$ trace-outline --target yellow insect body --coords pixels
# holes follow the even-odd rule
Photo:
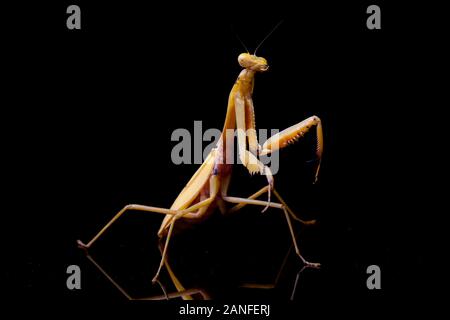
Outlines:
[[[255,73],[267,71],[269,67],[265,59],[248,53],[244,53],[238,56],[238,62],[243,68],[230,93],[225,121],[222,134],[216,147],[210,153],[200,167],[182,190],[169,209],[142,205],[127,205],[121,210],[86,244],[78,240],[79,247],[86,249],[90,248],[111,225],[125,212],[133,210],[157,213],[166,215],[157,234],[161,238],[166,238],[159,267],[152,281],[157,281],[162,268],[165,264],[169,274],[178,291],[177,295],[187,299],[192,298],[183,287],[174,274],[166,259],[169,243],[175,223],[180,219],[193,222],[205,217],[217,206],[223,212],[236,211],[247,205],[256,205],[265,207],[264,212],[268,207],[280,209],[284,212],[292,238],[296,253],[307,267],[319,267],[319,264],[306,261],[300,253],[295,237],[291,219],[307,224],[311,224],[315,221],[303,221],[296,216],[274,188],[274,181],[270,169],[257,158],[261,155],[266,155],[283,147],[301,137],[313,127],[316,127],[318,164],[315,177],[317,181],[323,147],[323,139],[321,121],[317,116],[313,116],[271,137],[261,146],[258,142],[255,125],[255,115],[252,96]],[[242,163],[251,174],[260,173],[267,177],[268,184],[260,190],[246,198],[229,196],[228,191],[232,169],[232,164],[226,156],[233,153],[233,145],[227,145],[228,138],[227,134],[233,134],[237,129],[237,137],[239,157]],[[272,202],[269,195],[273,192],[279,202]],[[265,193],[269,196],[266,201],[256,199]],[[236,205],[228,210],[225,203]]]

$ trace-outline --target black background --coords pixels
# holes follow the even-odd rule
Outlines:
[[[9,18],[6,35],[7,99],[4,104],[5,180],[7,186],[3,230],[7,257],[5,282],[12,297],[81,303],[103,300],[123,301],[124,297],[89,263],[75,245],[76,238],[86,241],[128,202],[168,207],[198,166],[192,165],[175,166],[170,160],[172,130],[179,128],[193,129],[193,120],[203,120],[203,128],[222,128],[228,94],[240,70],[236,58],[243,50],[235,36],[236,32],[251,51],[280,20],[285,20],[257,53],[267,59],[271,67],[268,73],[257,75],[254,96],[257,128],[284,128],[315,114],[324,121],[325,147],[320,183],[313,186],[313,136],[282,151],[280,169],[274,180],[277,188],[298,215],[319,220],[319,225],[304,230],[298,226],[300,247],[306,257],[322,263],[323,269],[303,271],[292,307],[301,309],[309,299],[324,303],[342,301],[345,310],[364,302],[376,308],[385,302],[395,302],[399,296],[425,296],[430,283],[427,241],[440,211],[434,210],[424,191],[433,185],[439,163],[434,139],[428,139],[427,134],[438,135],[437,93],[441,90],[435,74],[441,73],[438,27],[439,19],[428,19],[440,8],[380,4],[382,11],[382,30],[368,30],[365,25],[367,3],[301,3],[297,7],[247,2],[212,6],[168,4],[164,5],[77,1],[82,11],[82,30],[67,30],[65,8],[71,3],[22,5],[3,13]],[[186,286],[205,286],[222,301],[288,301],[300,262],[292,253],[276,290],[237,289],[238,283],[248,281],[271,282],[291,242],[282,215],[273,210],[263,215],[257,208],[248,208],[231,218],[216,217],[204,225],[173,239],[170,256],[179,277]],[[92,255],[133,296],[161,294],[159,288],[150,283],[159,262],[156,233],[162,217],[132,212],[118,222],[92,250]],[[244,168],[236,166],[230,194],[238,196],[249,195],[264,185],[264,177],[251,177]],[[83,273],[82,290],[74,292],[65,287],[67,265],[79,264]],[[366,287],[366,267],[374,263],[382,267],[382,291],[369,291]],[[170,287],[168,276],[164,272],[161,279]]]

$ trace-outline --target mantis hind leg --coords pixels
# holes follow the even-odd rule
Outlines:
[[[272,189],[273,192],[276,197],[285,208],[294,220],[295,220],[305,225],[312,225],[316,223],[316,220],[304,220],[299,218],[289,207],[280,195],[276,190],[277,189]],[[256,199],[260,196],[267,192],[268,192],[269,186],[265,186],[258,191],[252,195],[247,198],[250,199]],[[233,213],[241,209],[248,204],[246,203],[239,203],[232,208],[227,212],[232,213]]]
[[[249,204],[253,205],[268,206],[273,208],[282,209],[284,213],[292,239],[296,254],[297,254],[303,263],[306,267],[317,268],[321,267],[319,263],[314,263],[307,261],[301,254],[297,242],[295,233],[292,224],[291,217],[289,212],[283,204],[277,203],[264,201],[245,198],[232,197],[226,196],[228,197],[223,197],[224,200],[231,203],[241,204],[245,205]]]
[[[176,215],[174,217],[170,223],[169,229],[167,234],[165,243],[162,252],[161,260],[159,266],[155,275],[151,282],[157,282],[160,272],[162,268],[165,263],[169,244],[172,234],[175,223],[179,218],[186,218],[193,219],[201,217],[206,211],[211,203],[213,198],[209,198],[185,210],[180,212]],[[195,210],[197,212],[190,212]]]
[[[139,205],[127,205],[114,216],[87,244],[85,244],[79,240],[77,242],[79,247],[86,250],[92,246],[94,242],[98,240],[103,233],[119,218],[126,212],[129,210],[133,210],[149,212],[158,213],[169,215],[173,215],[174,217],[171,222],[165,245],[160,263],[156,274],[152,281],[156,282],[162,267],[164,263],[168,245],[172,232],[175,221],[181,217],[186,218],[196,218],[201,217],[211,203],[214,199],[217,193],[217,189],[213,196],[190,207],[186,209],[182,210],[174,210],[162,208],[145,206]],[[213,184],[217,186],[217,183]]]
[[[209,198],[202,201],[186,209],[179,211],[173,218],[170,223],[168,232],[166,237],[166,241],[164,247],[159,267],[152,281],[156,282],[159,276],[159,274],[164,264],[166,258],[168,247],[172,234],[175,223],[178,219],[183,218],[194,219],[199,218],[204,215],[207,210],[213,201],[215,200],[220,187],[219,182],[217,175],[212,175],[210,178],[210,194]]]
[[[77,240],[78,246],[83,249],[87,249],[91,247],[111,226],[114,222],[120,218],[124,213],[131,210],[148,212],[157,213],[168,215],[176,215],[180,211],[163,208],[147,206],[134,204],[127,205],[118,212],[100,231],[86,244],[79,240]]]

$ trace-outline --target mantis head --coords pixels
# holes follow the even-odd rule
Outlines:
[[[262,57],[257,57],[256,55],[247,53],[243,53],[238,56],[238,61],[240,65],[244,68],[254,71],[263,72],[268,70],[269,68],[268,64],[266,59]]]
[[[247,48],[240,38],[236,35],[239,41],[240,41],[247,53],[243,53],[238,56],[238,62],[243,68],[248,69],[254,71],[263,72],[268,70],[269,68],[266,58],[256,56],[256,53],[265,41],[277,28],[283,21],[282,19],[266,36],[259,44],[256,48],[253,54],[249,53]]]

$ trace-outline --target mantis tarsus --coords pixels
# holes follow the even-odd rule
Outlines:
[[[266,59],[255,54],[243,53],[238,56],[238,62],[243,69],[240,73],[230,93],[225,121],[222,134],[217,144],[175,200],[170,209],[133,204],[127,205],[121,210],[86,244],[78,240],[79,247],[86,249],[90,248],[118,218],[128,211],[143,211],[157,213],[166,215],[157,234],[161,239],[166,237],[159,266],[152,281],[156,282],[164,263],[179,293],[185,290],[168,266],[166,259],[167,251],[176,221],[182,219],[188,222],[194,222],[209,216],[217,207],[223,213],[236,211],[247,205],[265,206],[264,212],[269,207],[283,211],[291,234],[295,251],[306,267],[318,268],[321,264],[309,262],[303,258],[297,244],[291,218],[304,224],[313,224],[315,220],[309,221],[303,221],[297,217],[274,188],[274,181],[270,168],[265,166],[257,157],[267,155],[293,142],[315,126],[317,137],[317,147],[316,152],[318,164],[315,174],[315,181],[317,181],[323,148],[323,138],[321,121],[317,116],[313,116],[272,136],[261,146],[258,142],[255,127],[252,95],[254,83],[254,77],[257,72],[265,72],[269,68]],[[232,161],[227,161],[228,149],[233,147],[227,144],[227,135],[237,130],[238,149],[241,162],[251,174],[258,173],[266,175],[269,184],[247,198],[229,196],[228,191],[232,170]],[[265,193],[269,194],[267,201],[256,199]],[[271,202],[270,198],[273,193],[279,202]],[[226,203],[236,204],[229,211],[226,207]]]

